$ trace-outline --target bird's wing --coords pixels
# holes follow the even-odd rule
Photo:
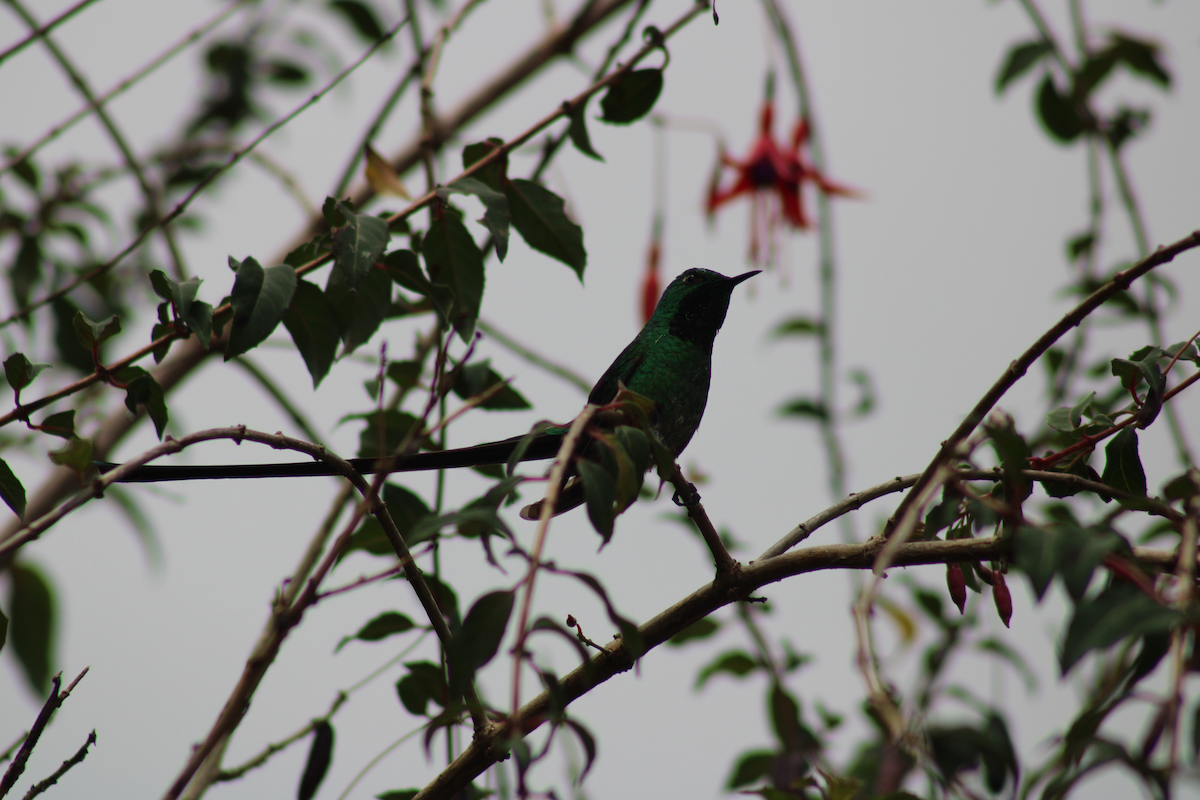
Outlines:
[[[644,357],[637,346],[639,339],[635,339],[622,352],[594,386],[588,398],[588,402],[595,405],[604,405],[612,401],[617,395],[619,382],[629,386],[633,383],[633,379],[644,362]]]

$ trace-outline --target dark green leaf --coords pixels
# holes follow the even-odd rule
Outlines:
[[[1147,496],[1147,483],[1144,470],[1139,457],[1137,433],[1133,427],[1128,427],[1119,431],[1105,447],[1106,464],[1101,479],[1105,484],[1137,496]]]
[[[74,439],[74,409],[66,411],[61,411],[57,414],[51,414],[43,420],[40,426],[42,433],[48,433],[54,437],[60,437],[64,439]]]
[[[334,259],[335,269],[341,272],[350,289],[357,290],[364,279],[371,271],[375,263],[380,260],[389,242],[389,233],[386,221],[369,214],[356,214],[348,203],[339,200],[337,207],[346,221],[346,226],[338,231],[334,238]]]
[[[679,646],[690,641],[708,638],[717,632],[720,628],[719,623],[710,617],[705,617],[698,620],[670,638],[666,644],[673,646]]]
[[[297,282],[295,268],[284,264],[264,268],[253,258],[249,257],[239,264],[231,296],[231,301],[234,314],[229,342],[225,355],[227,361],[248,351],[262,342],[274,331],[291,302]]]
[[[1067,246],[1068,255],[1073,260],[1090,255],[1094,248],[1096,241],[1095,233],[1090,230],[1069,240]]]
[[[437,190],[438,195],[445,201],[452,193],[476,195],[485,206],[485,216],[477,221],[492,233],[498,258],[502,263],[507,253],[512,217],[507,196],[477,178],[463,178]]]
[[[415,388],[419,385],[423,365],[417,361],[407,360],[389,362],[386,369],[386,377],[402,389],[407,390]]]
[[[584,458],[579,461],[578,466],[583,485],[589,519],[606,544],[612,538],[614,524],[614,504],[617,499],[617,488],[614,476],[594,461]]]
[[[2,651],[7,639],[7,634],[9,621],[6,615],[4,614],[2,609],[0,609],[0,651]]]
[[[9,639],[14,654],[33,690],[40,695],[45,695],[49,689],[52,670],[56,620],[54,593],[49,582],[40,571],[26,564],[18,562],[9,567],[10,596],[8,606],[10,616]]]
[[[41,277],[42,254],[39,239],[35,236],[26,235],[21,237],[21,244],[9,273],[10,277],[10,283],[14,298],[15,304],[18,308],[25,308],[29,303],[29,296],[34,286]]]
[[[565,264],[574,270],[581,281],[586,264],[587,256],[584,246],[582,229],[567,216],[563,199],[539,184],[523,179],[516,179],[505,182],[505,193],[509,201],[513,224],[529,246]]]
[[[117,379],[126,385],[125,404],[132,414],[138,414],[138,405],[143,405],[155,426],[158,437],[162,438],[169,419],[168,409],[165,403],[165,395],[161,387],[153,377],[143,369],[135,367],[127,367],[116,374]]]
[[[580,784],[587,775],[595,761],[596,754],[597,750],[594,738],[588,729],[581,724],[571,719],[564,719],[564,723],[575,733],[584,749],[585,759],[585,764],[583,769],[577,780]]]
[[[582,153],[603,163],[603,158],[592,146],[585,116],[587,100],[571,107],[569,114],[570,124],[568,130],[568,135],[573,145]]]
[[[181,283],[172,279],[161,270],[152,270],[149,276],[155,292],[160,298],[171,303],[181,319],[186,318],[198,296],[199,288],[202,280],[196,277]]]
[[[376,458],[394,453],[404,440],[414,428],[419,432],[420,420],[412,414],[394,409],[387,409],[382,412],[373,412],[362,415],[353,415],[347,419],[366,419],[367,425],[360,434],[360,444],[358,456],[362,458]]]
[[[315,389],[328,373],[334,360],[339,339],[339,323],[333,307],[320,288],[306,280],[299,280],[291,303],[282,316],[282,321],[292,338],[309,371]]]
[[[355,640],[371,642],[378,641],[393,635],[413,629],[415,625],[409,617],[396,611],[390,611],[382,613],[363,625],[355,635],[343,637],[335,648],[335,653],[339,651],[348,643]]]
[[[760,779],[768,776],[776,757],[775,752],[763,750],[756,750],[744,753],[740,756],[726,783],[726,789],[730,791],[751,784]]]
[[[34,364],[22,353],[16,353],[7,358],[4,363],[5,376],[10,386],[17,392],[25,388],[45,369],[50,368],[50,364]]]
[[[482,159],[494,152],[504,144],[503,140],[495,137],[491,137],[484,141],[465,146],[462,152],[462,165],[464,169],[468,169]],[[506,157],[501,156],[492,161],[473,176],[497,191],[502,189],[502,184],[506,174]]]
[[[769,334],[771,338],[778,339],[788,337],[802,337],[823,335],[824,331],[824,324],[807,316],[799,316],[787,319],[777,325]]]
[[[329,722],[323,720],[314,727],[313,738],[297,793],[298,800],[312,800],[325,776],[331,762],[334,743],[334,732]]]
[[[783,751],[789,753],[806,753],[819,746],[815,736],[801,720],[799,702],[779,682],[773,682],[769,703],[773,729]]]
[[[1069,555],[1061,545],[1061,535],[1023,524],[1015,533],[1013,543],[1015,555],[1015,565],[1028,576],[1035,597],[1040,602],[1053,578],[1059,572],[1063,557]]]
[[[434,221],[423,240],[423,251],[429,276],[434,283],[448,286],[454,297],[448,320],[466,344],[472,341],[481,304],[485,281],[483,259],[478,247],[463,223],[455,214],[443,211]]]
[[[630,71],[614,84],[610,86],[600,102],[602,112],[601,121],[612,124],[629,124],[646,115],[654,106],[663,88],[663,78],[661,69],[652,68]]]
[[[421,497],[402,486],[389,482],[384,485],[383,498],[389,514],[395,524],[402,539],[411,546],[417,542],[412,535],[413,527],[432,513]],[[376,555],[395,556],[395,550],[387,539],[379,522],[373,515],[366,519],[360,527],[351,537],[350,543],[344,551],[343,556],[356,550],[360,550]]]
[[[295,268],[299,268],[320,258],[329,252],[331,243],[329,234],[319,234],[290,252],[284,259],[285,263]],[[332,209],[335,201],[331,198],[326,200],[326,205]]]
[[[13,511],[19,518],[23,518],[27,503],[25,489],[5,460],[0,459],[0,497]]]
[[[1177,610],[1160,605],[1135,587],[1123,582],[1114,582],[1099,595],[1090,601],[1077,604],[1063,641],[1060,657],[1060,665],[1064,675],[1084,656],[1093,649],[1105,648],[1127,637],[1167,631],[1184,622],[1186,618]]]
[[[408,662],[404,665],[410,672],[397,682],[398,695],[405,708],[414,715],[424,717],[427,713],[428,702],[431,700],[444,707],[448,704],[448,691],[442,670],[438,665],[425,661],[420,662]]]
[[[725,674],[737,677],[744,677],[759,668],[758,662],[745,652],[738,650],[733,650],[721,654],[712,662],[701,669],[698,674],[693,689],[701,689],[713,675]]]
[[[464,400],[477,396],[499,383],[503,383],[503,378],[490,367],[488,360],[469,364],[458,371],[452,388],[455,394]],[[533,408],[528,401],[508,384],[477,407],[489,410],[520,410]]]
[[[371,6],[358,0],[331,0],[329,8],[343,16],[357,34],[368,42],[375,42],[383,38],[386,32]]]
[[[997,94],[1001,93],[1015,80],[1024,74],[1041,60],[1053,52],[1053,47],[1047,42],[1043,40],[1035,40],[1014,45],[1009,49],[1004,63],[997,75],[995,82],[995,90]]]
[[[1085,127],[1073,100],[1059,91],[1052,76],[1047,73],[1042,82],[1036,95],[1038,116],[1049,133],[1056,139],[1064,143],[1069,143],[1081,135]]]
[[[53,463],[60,466],[65,466],[73,470],[81,482],[93,465],[93,440],[71,436],[61,450],[49,452],[48,456]]]
[[[778,414],[784,416],[806,417],[822,421],[826,421],[829,417],[827,409],[822,402],[807,398],[798,398],[788,402],[779,409]]]
[[[175,327],[173,323],[157,323],[152,326],[151,337],[151,341],[155,342],[161,338],[174,333]],[[155,345],[152,351],[155,362],[160,364],[167,355],[175,338],[168,338],[163,343]]]
[[[1170,87],[1171,77],[1159,58],[1160,47],[1154,43],[1135,39],[1116,32],[1112,37],[1112,49],[1116,54],[1132,72],[1143,76],[1158,84],[1165,89]]]
[[[450,691],[453,696],[461,696],[469,687],[476,671],[488,663],[495,655],[503,639],[512,610],[514,598],[513,593],[508,591],[495,591],[482,596],[471,608],[463,621],[461,630],[453,636],[447,648],[447,663],[450,676]]]
[[[262,64],[268,81],[290,87],[299,87],[309,82],[310,78],[308,70],[300,64],[288,59],[274,58],[268,60]]]
[[[340,208],[343,202],[331,197],[327,197],[322,206],[322,214],[327,224],[332,228],[339,228],[344,226],[348,223]],[[231,265],[235,263],[231,257]]]
[[[391,281],[385,271],[370,269],[360,283],[357,290],[351,290],[341,270],[331,270],[325,290],[325,297],[336,319],[344,349],[343,356],[371,339],[382,323],[390,306],[392,291]]]
[[[445,285],[436,285],[430,282],[421,268],[418,257],[411,250],[397,250],[387,254],[383,261],[386,273],[402,288],[428,298],[432,302],[440,317],[444,320],[448,319],[454,296]]]
[[[74,318],[74,325],[78,341],[84,347],[90,350],[94,350],[106,341],[119,333],[121,329],[119,316],[114,315],[98,323],[91,321],[83,311],[78,311]]]
[[[1104,82],[1111,73],[1117,62],[1115,55],[1108,49],[1091,54],[1079,69],[1074,77],[1073,93],[1074,97],[1086,101],[1094,90]]]

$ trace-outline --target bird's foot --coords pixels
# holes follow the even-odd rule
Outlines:
[[[700,496],[694,484],[688,482],[688,492],[686,496],[682,496],[678,490],[674,493],[672,499],[675,504],[682,507],[688,507],[696,505],[700,502]]]

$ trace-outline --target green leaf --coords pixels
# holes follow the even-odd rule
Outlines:
[[[385,374],[387,378],[397,384],[401,389],[408,390],[415,388],[419,385],[423,366],[421,362],[410,360],[403,361],[392,361],[388,363]]]
[[[461,155],[464,170],[469,168],[482,159],[494,152],[505,143],[502,139],[490,136],[487,140],[465,146]],[[506,156],[502,156],[494,160],[478,172],[474,176],[493,189],[501,190],[507,167]]]
[[[1130,71],[1147,78],[1165,89],[1171,86],[1171,76],[1159,58],[1160,49],[1157,44],[1132,38],[1120,33],[1113,33],[1111,49]]]
[[[587,101],[572,106],[568,115],[570,122],[568,130],[568,135],[573,145],[583,154],[602,162],[605,160],[592,146],[585,116]]]
[[[360,444],[358,456],[362,458],[376,458],[394,453],[414,426],[419,432],[421,421],[412,414],[395,409],[386,409],[381,412],[350,416],[344,419],[363,419],[368,423],[360,434]],[[418,438],[415,443],[432,444]]]
[[[1139,457],[1137,431],[1132,427],[1127,427],[1116,433],[1105,448],[1106,463],[1101,479],[1105,484],[1138,496],[1147,496],[1147,480]]]
[[[663,88],[663,78],[661,69],[651,68],[628,72],[618,81],[610,86],[600,102],[602,113],[601,120],[610,124],[629,124],[646,115],[654,106]]]
[[[1041,601],[1049,585],[1059,570],[1062,553],[1058,539],[1055,534],[1027,525],[1020,526],[1014,536],[1015,565],[1029,578],[1033,592],[1038,601]]]
[[[725,674],[740,678],[750,674],[759,668],[759,663],[744,651],[738,650],[732,650],[721,654],[712,662],[701,669],[698,674],[693,688],[697,690],[704,686],[712,676]]]
[[[698,620],[668,639],[667,644],[673,646],[680,646],[690,641],[708,638],[716,633],[720,628],[720,624],[710,617],[705,617]]]
[[[10,616],[9,639],[13,652],[33,690],[40,695],[45,695],[49,689],[53,662],[53,649],[57,619],[53,589],[41,571],[19,561],[9,568],[10,596],[8,606]]]
[[[1077,604],[1063,641],[1060,657],[1060,666],[1064,675],[1084,656],[1093,649],[1105,648],[1127,637],[1167,631],[1186,621],[1186,617],[1179,611],[1161,605],[1130,584],[1116,580],[1094,599]]]
[[[176,327],[171,323],[156,323],[152,328],[150,338],[153,343],[163,337],[174,333]],[[167,355],[174,340],[173,338],[169,338],[163,343],[156,345],[152,351],[153,356],[156,363],[160,363]],[[163,303],[164,306],[169,304]]]
[[[1042,81],[1036,96],[1036,107],[1039,118],[1048,132],[1056,139],[1064,143],[1069,143],[1081,135],[1085,127],[1073,100],[1059,91],[1052,76],[1047,74]]]
[[[441,667],[427,661],[420,662],[406,662],[404,665],[410,672],[397,682],[397,691],[401,702],[410,713],[416,716],[426,716],[429,700],[433,701],[444,707],[448,704],[448,690]]]
[[[337,207],[347,224],[334,235],[334,268],[341,272],[351,290],[357,290],[376,262],[380,260],[388,244],[390,236],[386,221],[372,215],[355,213],[352,206],[343,201],[338,201]]]
[[[152,270],[149,276],[155,292],[160,298],[171,303],[181,319],[186,318],[198,296],[199,286],[203,281],[197,277],[181,283],[172,279],[161,270]]]
[[[330,251],[331,241],[328,233],[316,234],[312,239],[290,251],[283,262],[297,269],[322,257]],[[330,197],[325,204],[331,208],[334,202]]]
[[[341,210],[342,201],[332,197],[327,197],[322,206],[322,214],[326,222],[330,228],[339,228],[347,225],[347,220]],[[231,257],[231,266],[236,272],[236,267],[232,266],[236,263]]]
[[[366,41],[371,43],[381,40],[387,33],[371,6],[358,0],[331,0],[328,5],[330,9],[340,14],[357,34]]]
[[[73,470],[82,482],[86,474],[93,465],[93,440],[76,437],[71,437],[63,448],[49,453],[49,458],[54,464],[67,467]]]
[[[512,215],[513,224],[529,246],[565,264],[574,270],[582,282],[587,256],[584,246],[582,229],[567,216],[563,199],[539,184],[523,179],[515,179],[505,183],[505,193],[508,198]]]
[[[807,398],[796,398],[783,405],[777,413],[781,416],[790,416],[815,419],[821,421],[826,421],[829,417],[828,411],[824,404],[818,400]]]
[[[17,392],[25,388],[44,370],[52,366],[48,364],[34,364],[22,353],[16,353],[6,359],[4,363],[5,376],[10,386]]]
[[[738,759],[731,774],[726,783],[726,790],[730,791],[751,784],[760,779],[768,776],[771,768],[776,758],[774,751],[756,750],[743,753]]]
[[[612,538],[614,527],[614,513],[613,506],[617,499],[617,488],[615,478],[598,463],[585,458],[579,461],[578,468],[582,480],[589,518],[594,528],[602,537],[605,544]]]
[[[334,310],[324,292],[316,285],[306,280],[299,280],[291,303],[283,314],[282,321],[291,336],[310,374],[314,390],[328,373],[335,358],[339,335],[339,324]]]
[[[464,342],[469,344],[473,339],[476,321],[481,306],[485,280],[483,259],[478,247],[463,223],[455,214],[443,211],[433,222],[423,240],[423,250],[429,275],[434,283],[448,286],[454,297],[449,314],[449,322],[457,331]]]
[[[495,655],[503,639],[513,606],[514,594],[509,591],[496,591],[484,595],[475,602],[463,621],[461,630],[453,636],[447,647],[447,664],[450,677],[449,688],[452,696],[461,696],[469,687],[476,671],[488,663]]]
[[[114,315],[98,323],[91,321],[83,311],[78,311],[74,318],[74,325],[78,341],[85,349],[94,350],[106,341],[119,333],[121,329],[119,316]]]
[[[0,497],[13,511],[19,518],[23,518],[27,503],[25,489],[5,460],[0,459]]]
[[[397,250],[387,254],[383,261],[385,271],[393,281],[403,288],[428,298],[443,321],[447,321],[453,301],[453,295],[445,285],[436,285],[430,282],[421,268],[418,257],[411,250]]]
[[[336,319],[344,349],[343,355],[353,352],[356,348],[370,340],[382,324],[391,303],[392,287],[390,278],[384,271],[372,269],[363,279],[356,290],[351,290],[341,270],[331,270],[325,290],[325,297]]]
[[[477,221],[492,233],[498,258],[502,263],[507,253],[512,217],[507,196],[477,178],[464,178],[438,189],[437,194],[446,201],[451,193],[476,195],[485,206],[485,216]]]
[[[239,264],[231,296],[234,317],[225,361],[247,352],[262,342],[274,331],[291,302],[297,282],[295,268],[285,264],[277,265],[264,269],[254,258],[248,257]]]
[[[335,648],[335,653],[339,651],[348,643],[355,640],[370,642],[379,641],[390,636],[412,630],[416,626],[409,617],[397,611],[388,611],[380,614],[362,626],[355,635],[344,637]]]
[[[414,532],[418,524],[431,515],[431,511],[422,498],[406,488],[389,482],[384,485],[383,497],[389,513],[402,539],[410,546],[417,544],[421,540]],[[359,550],[375,555],[395,557],[395,551],[383,531],[381,524],[374,516],[367,517],[358,530],[353,533],[349,544],[342,554],[343,558],[351,552]]]
[[[34,286],[41,277],[42,254],[39,240],[37,236],[26,235],[21,237],[21,244],[9,273],[11,286],[15,303],[18,308],[25,308],[29,303],[29,296]]]
[[[168,409],[165,403],[165,395],[161,387],[149,373],[138,367],[127,367],[116,374],[117,380],[126,385],[125,404],[131,413],[138,414],[138,405],[143,405],[155,426],[158,437],[162,438],[169,419]]]
[[[783,321],[774,328],[769,335],[773,340],[787,337],[802,337],[823,335],[825,328],[824,323],[806,316],[796,316]]]
[[[297,793],[298,800],[313,800],[327,772],[331,762],[334,743],[334,731],[328,721],[323,720],[314,726],[312,741]]]
[[[1009,50],[1004,63],[997,75],[995,81],[995,92],[1000,95],[1011,83],[1024,74],[1042,59],[1052,54],[1053,48],[1049,43],[1043,40],[1034,40],[1013,45]]]
[[[585,754],[585,765],[577,780],[581,784],[595,762],[597,749],[593,735],[581,724],[568,718],[564,718],[563,722],[579,738]]]
[[[477,396],[504,380],[498,373],[491,369],[489,361],[485,360],[477,363],[468,364],[458,371],[452,389],[457,396],[464,400]],[[530,403],[510,385],[506,385],[477,408],[489,410],[521,410],[533,408]]]

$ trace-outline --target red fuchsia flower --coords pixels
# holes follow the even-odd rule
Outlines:
[[[790,148],[786,149],[775,141],[772,134],[773,118],[773,103],[767,100],[761,110],[759,136],[747,157],[740,161],[731,157],[722,149],[706,203],[706,210],[710,218],[723,205],[743,194],[750,194],[753,202],[750,254],[752,262],[759,263],[759,234],[771,234],[781,218],[796,229],[803,230],[813,227],[803,205],[803,184],[809,182],[828,195],[852,197],[859,195],[854,189],[835,183],[822,175],[802,152],[809,139],[809,127],[806,120],[800,120],[794,128]],[[732,168],[736,174],[734,182],[726,188],[719,187],[724,166]],[[772,195],[778,195],[778,207],[771,203]]]
[[[646,323],[653,314],[661,294],[659,267],[661,248],[659,240],[656,236],[651,242],[647,255],[647,268],[642,282],[640,310],[642,325]]]

